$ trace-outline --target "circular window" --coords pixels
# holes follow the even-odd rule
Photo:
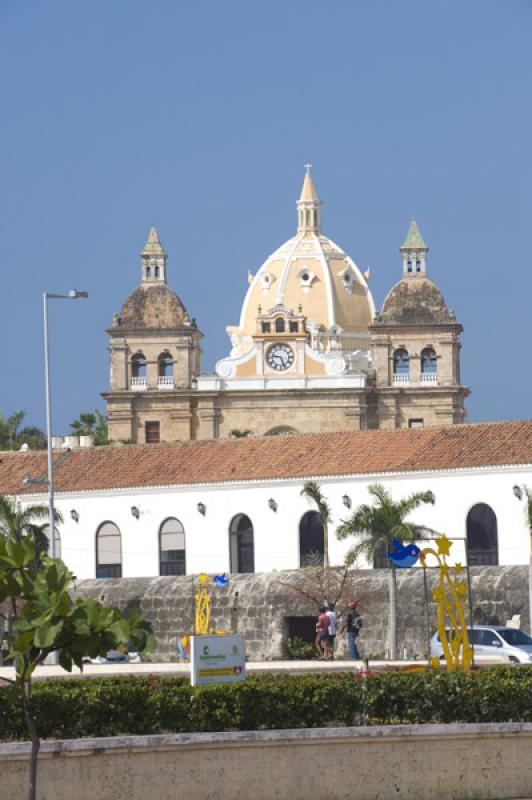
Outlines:
[[[309,280],[309,276],[308,273],[303,273],[302,278],[303,281],[307,281]]]

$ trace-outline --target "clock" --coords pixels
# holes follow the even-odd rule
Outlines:
[[[285,343],[276,343],[271,346],[267,352],[266,359],[268,364],[273,370],[282,371],[289,369],[294,364],[294,353],[291,347]]]

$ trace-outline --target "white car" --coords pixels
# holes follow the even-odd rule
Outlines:
[[[508,663],[532,663],[532,637],[518,629],[499,626],[474,625],[472,628],[468,628],[469,639],[473,646],[475,656],[486,656],[501,655]],[[443,659],[443,649],[438,634],[434,633],[430,643],[430,656]]]

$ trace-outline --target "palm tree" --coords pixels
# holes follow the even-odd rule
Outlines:
[[[379,483],[368,486],[368,491],[374,500],[372,505],[362,504],[353,513],[350,519],[342,522],[336,530],[337,538],[342,539],[352,535],[357,536],[358,540],[349,552],[346,558],[347,563],[351,563],[360,555],[364,555],[371,562],[384,547],[386,553],[393,549],[391,541],[393,537],[402,542],[414,542],[427,538],[427,533],[435,533],[423,526],[406,521],[406,517],[414,510],[424,504],[434,504],[435,498],[431,491],[417,492],[397,502],[393,501],[389,492]],[[397,592],[396,567],[391,563],[389,571],[389,650],[392,661],[397,659]]]
[[[329,565],[328,540],[328,527],[332,520],[332,516],[330,507],[322,492],[319,484],[315,481],[306,481],[299,495],[306,497],[316,505],[318,516],[323,529],[324,549],[324,566],[326,569]]]
[[[78,436],[93,435],[96,424],[96,414],[89,412],[81,412],[78,419],[74,420],[70,426],[74,435]]]
[[[24,535],[29,534],[34,536],[37,549],[41,552],[48,549],[48,537],[43,531],[43,527],[49,520],[49,509],[47,505],[40,504],[28,506],[22,510],[18,508],[16,502],[8,496],[0,495],[0,535],[5,537],[11,535],[20,540]],[[63,522],[61,513],[55,509],[55,523]]]

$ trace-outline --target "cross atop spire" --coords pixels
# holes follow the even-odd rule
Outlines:
[[[313,165],[309,162],[304,164],[305,172],[303,184],[300,197],[297,203],[298,213],[298,232],[307,232],[320,233],[320,210],[321,204],[310,171]]]

